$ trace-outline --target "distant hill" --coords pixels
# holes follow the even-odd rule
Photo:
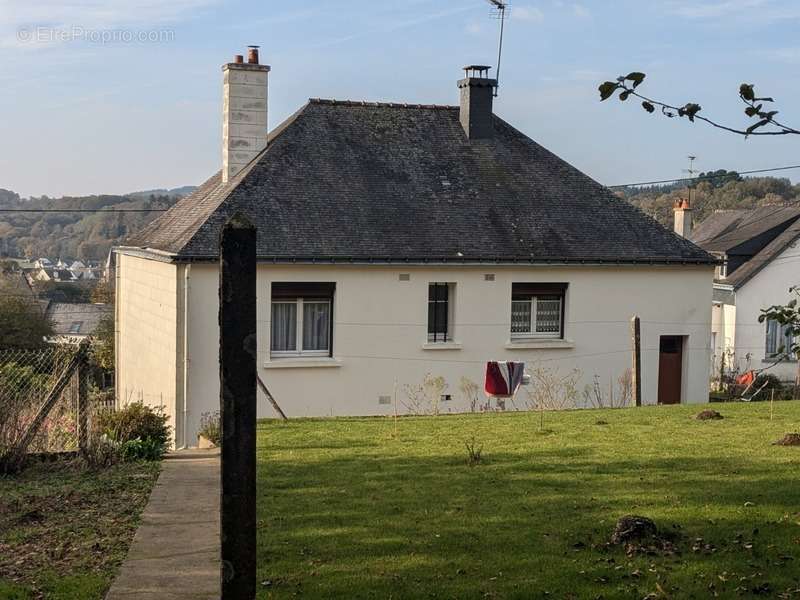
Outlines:
[[[158,216],[159,212],[131,212],[112,214],[98,212],[30,213],[0,213],[0,257],[15,256],[33,258],[41,257],[89,260],[101,260],[105,258],[110,248],[118,244]],[[0,208],[56,210],[60,209],[107,210],[134,209],[165,209],[171,207],[179,198],[194,190],[193,185],[169,190],[155,190],[151,192],[137,192],[126,195],[98,195],[75,197],[50,198],[46,197],[24,199],[11,190],[0,189]]]
[[[197,186],[184,186],[167,190],[163,188],[129,193],[124,195],[131,197],[148,197],[152,195],[157,196],[165,196],[181,198],[190,194],[197,189]]]
[[[793,185],[789,179],[770,177],[753,177],[743,178],[734,172],[721,171],[714,174],[721,176],[694,184],[691,188],[692,207],[694,211],[694,222],[699,223],[716,210],[753,208],[759,206],[785,204],[793,202],[800,203],[800,184]],[[670,185],[644,188],[629,188],[620,194],[631,203],[669,228],[673,227],[673,205],[676,200],[689,198],[689,188],[684,185]]]

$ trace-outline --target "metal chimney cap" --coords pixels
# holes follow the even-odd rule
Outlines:
[[[477,77],[482,78],[488,78],[488,71],[493,67],[486,65],[468,65],[462,68],[467,73],[467,77],[475,77],[477,72]],[[472,73],[470,76],[470,71]]]

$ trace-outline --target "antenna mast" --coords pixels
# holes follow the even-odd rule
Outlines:
[[[498,93],[500,78],[500,70],[502,54],[504,28],[504,24],[506,17],[506,10],[508,6],[507,2],[500,0],[486,0],[493,6],[493,14],[500,22],[500,30],[498,52],[498,56],[496,68],[496,79],[497,83],[494,92],[494,96],[497,97]]]
[[[692,205],[692,190],[691,179],[693,179],[695,174],[700,171],[694,169],[694,162],[698,157],[691,155],[688,156],[689,162],[689,168],[682,171],[689,174],[690,182],[688,186],[689,196],[689,201]]]

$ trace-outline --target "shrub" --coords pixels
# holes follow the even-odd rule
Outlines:
[[[123,443],[120,448],[120,455],[123,461],[129,461],[142,460],[153,461],[160,460],[164,452],[165,448],[163,444],[152,438],[146,439],[137,438]]]
[[[221,432],[220,413],[218,412],[206,412],[201,415],[200,427],[199,434],[201,435],[217,446],[221,446]]]
[[[794,390],[792,385],[786,384],[773,374],[761,374],[756,377],[755,381],[746,395],[750,396],[758,390],[762,389],[754,398],[755,401],[767,401],[771,399],[774,391],[774,400],[793,400]]]
[[[90,467],[97,468],[107,468],[117,463],[122,459],[121,452],[121,447],[119,443],[112,440],[106,435],[94,435],[91,442],[88,446],[87,451],[83,454],[83,458]]]
[[[124,460],[143,458],[154,460],[160,458],[167,446],[170,434],[170,428],[167,424],[168,417],[141,403],[133,403],[118,411],[104,410],[99,412],[95,419],[96,435],[100,436],[104,435],[121,446],[121,454]]]

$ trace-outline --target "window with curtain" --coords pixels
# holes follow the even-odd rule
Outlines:
[[[766,358],[776,358],[789,352],[793,342],[793,338],[788,325],[781,325],[778,321],[772,320],[766,320],[766,345],[765,354]]]
[[[511,319],[511,339],[539,338],[563,338],[563,315],[566,284],[553,284],[513,283],[512,288]]]
[[[273,283],[271,319],[271,354],[273,358],[300,356],[330,356],[332,351],[332,324],[333,284],[283,283]]]

